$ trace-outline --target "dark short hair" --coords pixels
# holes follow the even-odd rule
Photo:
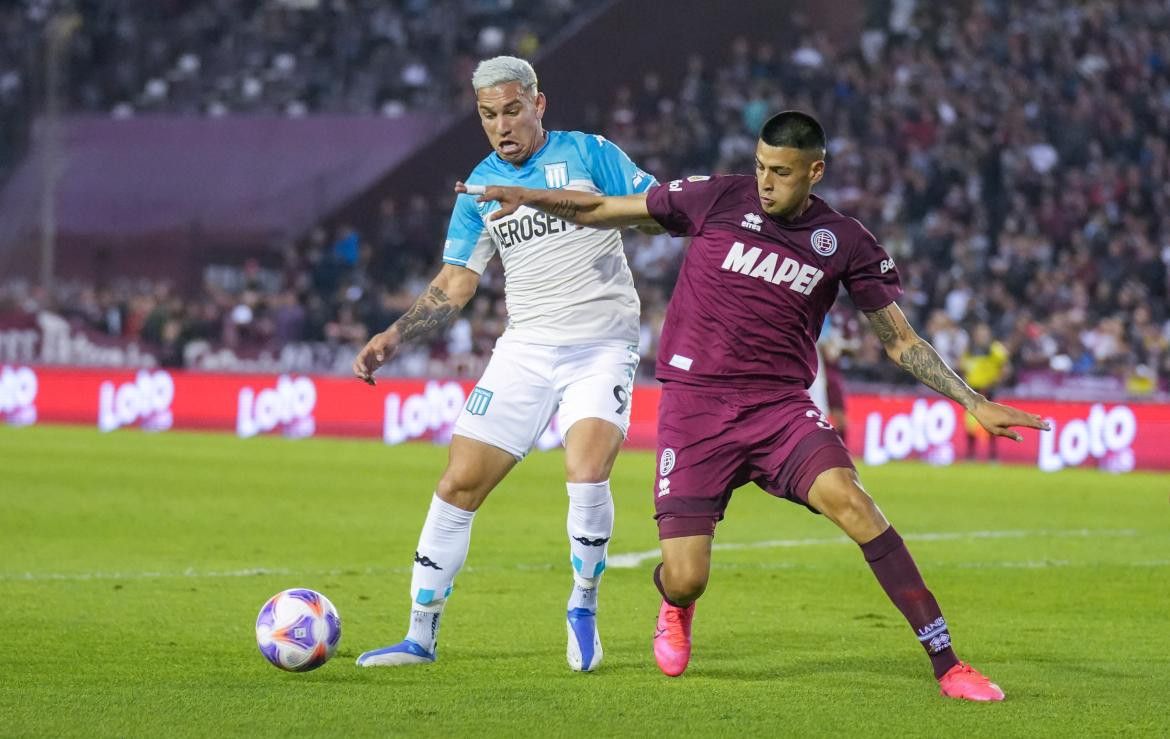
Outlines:
[[[820,123],[812,116],[800,111],[790,110],[773,115],[763,126],[758,137],[766,144],[775,147],[786,147],[804,150],[819,150],[823,152],[826,148],[826,136]]]

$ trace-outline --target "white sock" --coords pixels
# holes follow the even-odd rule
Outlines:
[[[454,578],[465,562],[469,547],[472,522],[475,514],[446,503],[435,494],[420,536],[413,567],[411,584],[412,612],[408,637],[432,652],[436,643],[440,616],[453,587]]]
[[[409,628],[406,638],[417,643],[433,654],[435,650],[441,615],[441,610],[433,611],[426,611],[412,608]]]
[[[572,610],[578,608],[582,608],[596,613],[598,598],[598,589],[596,585],[587,588],[575,583],[573,589],[570,595],[567,606],[567,610]]]
[[[596,590],[605,567],[609,541],[613,533],[614,507],[608,480],[598,483],[567,483],[569,502],[567,526],[575,586],[568,603],[569,610],[579,607],[595,611],[598,603]]]

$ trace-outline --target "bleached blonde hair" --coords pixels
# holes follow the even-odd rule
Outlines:
[[[526,93],[536,96],[538,83],[536,72],[530,63],[524,59],[512,56],[498,56],[479,62],[472,76],[472,84],[475,91],[511,82],[519,82]]]

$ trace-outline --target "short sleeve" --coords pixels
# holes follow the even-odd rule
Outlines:
[[[636,166],[629,156],[616,145],[600,135],[589,135],[585,143],[591,175],[595,183],[605,196],[621,196],[642,193],[658,183],[656,179]]]
[[[443,262],[466,267],[481,275],[495,250],[495,245],[479,211],[474,196],[463,194],[457,196],[449,224],[447,236],[444,246]]]
[[[863,312],[879,310],[896,301],[903,293],[898,272],[893,260],[870,232],[858,224],[861,233],[850,257],[846,272],[842,277],[842,281],[854,305]]]
[[[719,177],[693,176],[651,188],[647,195],[647,209],[651,216],[673,236],[694,236],[701,232],[708,215],[719,197],[725,190]]]

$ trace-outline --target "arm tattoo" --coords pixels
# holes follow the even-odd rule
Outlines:
[[[882,344],[886,346],[894,342],[898,337],[898,330],[887,310],[883,309],[878,311],[868,312],[866,314],[877,337]]]
[[[431,285],[425,294],[419,297],[409,310],[392,325],[404,341],[412,340],[430,333],[446,325],[459,310],[460,306],[453,304],[448,296],[438,287]]]
[[[902,351],[898,364],[924,384],[970,410],[980,398],[944,361],[927,341],[919,338],[917,342]]]
[[[895,320],[894,311],[888,308],[866,313],[877,337],[888,351],[902,345],[901,353],[894,359],[900,366],[924,384],[969,409],[982,397],[969,387],[945,362],[927,341],[915,335],[904,320]]]
[[[581,205],[570,200],[566,199],[550,204],[547,208],[547,212],[562,219],[571,219],[579,213],[582,209]]]

